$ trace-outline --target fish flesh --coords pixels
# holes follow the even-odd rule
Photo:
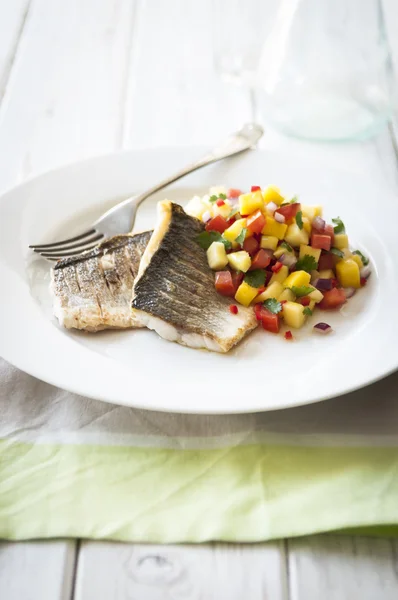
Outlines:
[[[240,306],[238,314],[232,314],[230,310],[231,299],[220,295],[214,287],[214,273],[208,265],[206,253],[197,243],[196,238],[204,229],[204,225],[197,219],[186,214],[181,206],[166,200],[158,204],[158,223],[142,257],[137,277],[134,283],[132,302],[133,315],[136,322],[153,330],[165,339],[195,348],[204,348],[218,352],[227,352],[257,325],[253,309]]]
[[[54,313],[62,326],[69,329],[73,328],[93,332],[105,329],[121,329],[142,326],[134,321],[131,309],[131,298],[133,283],[138,271],[140,261],[152,233],[152,231],[131,235],[118,235],[106,240],[94,249],[80,255],[58,261],[53,269],[51,287],[53,295],[53,303]]]

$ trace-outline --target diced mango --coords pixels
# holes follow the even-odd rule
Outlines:
[[[251,260],[250,256],[247,251],[242,250],[242,251],[235,252],[227,255],[229,264],[234,270],[238,271],[247,272],[251,265]]]
[[[242,231],[242,229],[246,227],[246,219],[238,219],[228,228],[224,231],[223,235],[225,239],[231,242],[235,241],[236,239]]]
[[[362,269],[364,265],[359,255],[355,254],[352,254],[351,258],[358,264],[359,269]]]
[[[323,295],[319,290],[315,289],[308,295],[309,298],[316,303],[320,303],[323,298]]]
[[[307,286],[310,282],[311,277],[310,274],[302,270],[296,271],[290,274],[283,283],[285,288],[290,288],[294,286]]]
[[[319,278],[324,279],[331,279],[335,277],[335,275],[332,269],[325,269],[319,271]]]
[[[313,300],[311,300],[308,306],[311,311],[313,311],[316,305],[316,302]]]
[[[313,219],[317,216],[322,216],[322,212],[323,212],[322,206],[315,206],[301,205],[301,208],[303,216],[304,217],[308,218],[308,220],[312,223]]]
[[[278,259],[279,258],[283,255],[290,254],[293,256],[293,254],[288,251],[284,246],[280,246],[274,251],[273,256]]]
[[[303,216],[302,219],[303,223],[303,227],[305,231],[309,234],[311,233],[311,230],[312,228],[310,220],[306,217]]]
[[[235,296],[235,300],[244,306],[248,307],[252,301],[258,294],[258,289],[251,286],[244,281],[243,281],[237,290]]]
[[[213,242],[209,247],[207,251],[207,255],[208,263],[211,269],[216,270],[220,270],[224,268],[228,263],[228,256],[227,256],[224,244],[221,242]]]
[[[352,259],[348,259],[339,261],[336,265],[336,271],[337,277],[339,282],[342,287],[347,287],[360,288],[360,272],[358,264]]]
[[[282,223],[277,222],[273,217],[267,216],[266,219],[266,223],[262,231],[262,235],[274,236],[281,240],[283,239],[287,230],[287,225]]]
[[[339,249],[343,249],[348,248],[349,244],[348,240],[348,236],[345,234],[336,234],[334,237],[334,247],[338,248]]]
[[[298,303],[289,301],[283,304],[282,311],[282,315],[287,326],[298,329],[301,328],[305,321],[304,306]]]
[[[278,242],[278,238],[274,236],[262,235],[260,244],[262,249],[269,249],[274,250],[277,248]]]
[[[282,284],[283,284],[289,273],[289,270],[287,266],[283,265],[278,272],[274,273],[273,274],[270,280],[270,284],[274,283],[276,281]]]
[[[273,202],[279,206],[284,202],[284,198],[280,193],[280,192],[279,188],[272,186],[269,187],[263,191],[263,198],[265,203]]]
[[[251,192],[252,193],[243,194],[239,196],[239,210],[242,215],[249,215],[259,209],[264,209],[264,204],[263,197],[261,191]]]
[[[190,215],[199,219],[202,219],[203,213],[209,209],[207,205],[205,204],[200,196],[194,196],[188,203],[185,208],[185,212]]]
[[[290,245],[294,247],[298,247],[303,244],[304,245],[308,245],[309,241],[309,237],[308,233],[304,228],[300,229],[296,223],[292,223],[288,228],[285,237],[286,242],[290,244]]]
[[[279,282],[275,281],[266,288],[267,289],[260,294],[259,294],[255,300],[256,303],[260,302],[264,302],[266,300],[270,298],[274,298],[279,299],[279,297],[283,291],[283,287]]]
[[[213,205],[213,215],[216,216],[220,215],[221,216],[226,219],[228,219],[232,211],[232,206],[227,203],[222,204],[224,205],[218,206],[215,202]]]
[[[294,294],[291,289],[287,288],[286,287],[277,299],[281,302],[284,301],[289,301],[293,302],[295,299],[296,298]]]
[[[300,244],[300,249],[299,258],[303,258],[306,255],[312,256],[315,260],[318,263],[321,253],[321,249],[317,249],[313,248],[310,246],[302,244],[301,246]]]

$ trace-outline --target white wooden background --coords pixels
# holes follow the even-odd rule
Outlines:
[[[29,176],[78,159],[123,148],[180,145],[209,145],[257,115],[247,90],[225,87],[213,73],[211,50],[211,0],[0,0],[0,191]],[[257,545],[149,546],[71,541],[0,543],[0,600],[95,600],[110,599],[165,600],[171,599],[270,600],[396,600],[398,596],[398,542],[389,540],[326,535]],[[388,179],[398,192],[398,165],[388,130],[376,140],[365,144],[319,145],[293,141],[268,131],[263,146],[308,156],[308,160],[322,159],[335,166]],[[394,57],[398,63],[398,8],[396,0],[388,0],[385,7]]]

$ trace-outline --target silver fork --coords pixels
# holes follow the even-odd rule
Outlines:
[[[104,239],[114,235],[128,233],[132,231],[134,224],[137,210],[141,203],[151,195],[192,172],[198,169],[220,160],[245,151],[255,146],[264,133],[262,127],[254,123],[249,123],[203,157],[145,191],[140,195],[124,200],[106,212],[87,230],[76,236],[59,241],[44,244],[30,245],[29,247],[48,260],[54,261],[79,254],[94,248]]]

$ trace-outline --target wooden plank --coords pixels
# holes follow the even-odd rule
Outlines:
[[[176,546],[136,545],[117,543],[83,542],[80,550],[74,600],[97,600],[101,598],[145,598],[145,600],[164,600],[172,598],[183,598],[187,600],[197,598],[239,600],[246,598],[253,600],[286,600],[285,556],[282,544],[237,545],[220,544]]]
[[[0,5],[0,104],[4,93],[9,75],[15,58],[18,46],[25,24],[29,6],[31,0],[14,0],[11,2],[1,2]]]
[[[251,120],[251,108],[248,91],[243,88],[226,85],[221,82],[213,67],[212,36],[212,0],[191,3],[184,0],[170,0],[166,2],[139,2],[138,24],[131,50],[128,91],[125,110],[126,120],[124,147],[138,147],[212,144],[226,134],[239,128],[244,121]]]
[[[289,584],[291,600],[351,600],[359,598],[363,600],[396,600],[398,596],[398,545],[396,541],[387,539],[330,535],[322,535],[288,541],[289,555]]]
[[[47,0],[34,0],[30,9],[23,38],[15,60],[0,110],[0,154],[3,158],[0,173],[0,188],[4,188],[32,174],[68,162],[117,149],[120,143],[126,87],[125,78],[135,20],[135,0]]]
[[[70,541],[30,541],[32,542],[0,543],[0,598],[7,600],[69,600],[72,594],[75,562],[76,542]]]

